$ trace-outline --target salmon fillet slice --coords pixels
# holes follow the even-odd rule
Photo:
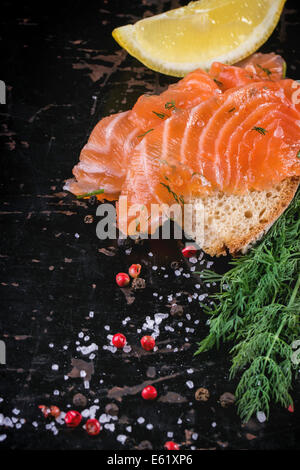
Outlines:
[[[298,156],[300,145],[300,112],[290,100],[281,82],[261,81],[228,90],[219,96],[214,96],[191,109],[178,112],[166,120],[152,132],[145,136],[142,142],[136,146],[131,158],[127,175],[121,195],[127,197],[128,205],[146,209],[149,214],[153,203],[170,205],[177,201],[183,203],[193,197],[203,197],[217,191],[221,191],[226,194],[244,194],[251,190],[261,191],[270,188],[288,177],[300,176],[300,160]],[[150,219],[148,223],[149,231],[154,232],[162,219],[158,216]],[[131,234],[137,217],[134,213],[128,220]],[[122,215],[119,210],[121,226],[123,226]],[[287,91],[292,86],[288,82]]]
[[[132,110],[106,117],[99,122],[93,130],[87,143],[82,149],[79,162],[73,169],[74,178],[66,181],[64,188],[77,195],[93,192],[100,189],[104,189],[104,193],[98,196],[98,199],[116,200],[120,193],[125,179],[130,156],[135,146],[150,132],[176,112],[178,107],[185,109],[195,106],[210,97],[221,92],[216,83],[211,79],[207,73],[200,69],[190,73],[186,77],[170,87],[160,95],[145,95],[141,96]]]

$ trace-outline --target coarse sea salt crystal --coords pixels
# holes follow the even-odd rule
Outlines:
[[[126,429],[126,431],[130,433],[131,431],[132,433],[132,426],[127,426]]]
[[[124,435],[121,434],[117,436],[116,440],[122,444],[124,444],[127,439],[127,437],[128,436]]]
[[[58,395],[60,394],[59,390],[55,390],[53,391],[53,395],[59,396]]]
[[[194,373],[194,369],[190,368],[191,369],[187,369],[187,373],[189,374],[193,374]]]
[[[150,253],[149,251],[148,256],[153,257],[153,253],[151,251]]]
[[[0,442],[4,441],[7,437],[7,435],[5,434],[1,434],[0,437]]]
[[[89,317],[92,318],[94,317],[94,311],[90,311],[89,313]]]
[[[77,349],[84,355],[87,355],[92,353],[93,352],[98,350],[98,345],[94,344],[96,343],[92,343],[88,346],[82,346]]]
[[[106,423],[105,425],[104,423],[104,428],[110,430],[108,431],[114,432],[115,430],[115,424],[113,423]]]
[[[192,435],[192,439],[195,440],[199,439],[198,438],[198,433],[193,433]]]
[[[152,265],[152,270],[156,271],[158,268],[158,266],[154,265],[153,267]]]
[[[106,423],[107,423],[111,420],[111,416],[105,413],[103,413],[99,418],[99,422],[103,424]]]
[[[149,422],[146,426],[146,427],[148,430],[152,430],[153,429],[153,425],[150,423]]]
[[[49,343],[49,348],[53,348],[54,346],[54,344],[53,343]]]
[[[189,257],[189,262],[193,264],[196,264],[198,260],[197,259],[196,257],[191,257],[190,259]]]
[[[181,272],[179,270],[175,270],[175,274],[177,277],[181,275]]]
[[[19,415],[20,411],[19,409],[15,408],[12,410],[12,413],[16,415],[16,416]]]
[[[261,423],[265,422],[266,420],[266,416],[264,412],[260,411],[258,411],[256,415],[257,416],[257,420]]]
[[[180,417],[177,421],[177,424],[182,424],[182,420]]]
[[[194,388],[194,384],[193,381],[187,381],[186,384],[189,389],[190,389]]]
[[[128,353],[132,350],[131,346],[126,344],[123,348],[124,353]]]
[[[167,437],[172,438],[173,438],[174,433],[172,432],[167,432]]]
[[[154,315],[155,322],[158,326],[162,321],[162,320],[168,318],[169,314],[158,313]]]
[[[35,421],[31,423],[33,424],[32,425],[36,428],[38,427],[38,423]]]
[[[59,366],[57,364],[53,364],[51,368],[53,369],[51,370],[59,370]]]
[[[90,416],[90,410],[88,409],[86,409],[81,412],[82,416],[82,417],[87,418]]]
[[[74,236],[76,236],[74,237],[78,239],[79,237],[80,239],[80,235],[77,233],[76,232]]]
[[[146,420],[142,417],[139,417],[137,420],[137,421],[139,424],[143,424],[145,421]]]

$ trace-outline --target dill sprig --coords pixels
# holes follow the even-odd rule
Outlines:
[[[264,70],[264,74],[265,72],[267,76],[269,76],[273,73],[272,72],[270,69],[262,67],[260,64],[256,64],[258,68],[259,67],[263,72]]]
[[[263,135],[265,135],[267,131],[267,130],[261,127],[257,127],[255,126],[251,129],[256,131]]]
[[[95,195],[102,194],[104,193],[104,189],[98,189],[100,190],[91,191],[93,192],[86,193],[79,195],[76,196],[77,199],[80,199],[94,196]]]
[[[152,113],[153,113],[158,117],[161,119],[163,119],[167,116],[166,115],[165,113],[159,113],[155,111],[152,111]]]
[[[230,352],[232,362],[230,377],[242,372],[236,391],[238,412],[243,421],[248,421],[253,414],[262,410],[268,418],[271,401],[287,407],[293,403],[290,393],[292,382],[294,364],[291,360],[293,341],[300,338],[300,324],[299,320],[300,304],[299,288],[300,284],[300,242],[299,238],[300,222],[300,191],[285,212],[275,223],[263,240],[246,255],[232,261],[233,267],[222,276],[207,270],[201,273],[206,282],[219,282],[221,288],[214,296],[214,306],[206,312],[210,315],[210,332],[199,344],[197,354],[217,346],[222,342],[232,342],[233,346]]]
[[[150,132],[154,130],[153,128],[146,131],[146,132],[142,134],[137,136],[139,138],[141,138],[148,134]]]

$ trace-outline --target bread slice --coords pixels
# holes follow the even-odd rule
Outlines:
[[[215,192],[214,194],[201,199],[204,206],[204,239],[201,248],[207,253],[212,256],[216,256],[225,255],[229,253],[234,255],[240,252],[244,253],[259,239],[268,231],[271,226],[289,205],[293,198],[300,182],[300,178],[293,177],[285,180],[268,190],[264,191],[253,191],[249,192],[245,195],[227,195],[221,192]],[[194,198],[189,202],[195,205],[200,199]],[[197,233],[197,229],[194,224],[193,229],[193,233]]]

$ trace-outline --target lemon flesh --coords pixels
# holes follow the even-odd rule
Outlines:
[[[213,61],[232,64],[253,53],[270,35],[278,22],[285,0],[201,0],[190,3],[186,6],[151,17],[139,21],[133,25],[128,25],[115,29],[112,34],[115,40],[133,56],[152,69],[172,76],[182,76],[197,68],[208,69]]]

